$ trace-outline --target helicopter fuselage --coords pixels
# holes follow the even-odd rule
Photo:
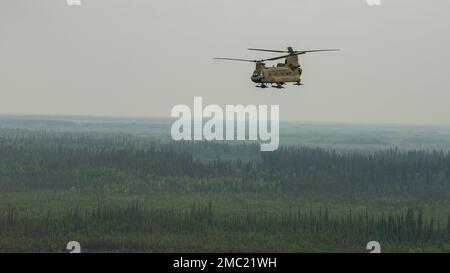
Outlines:
[[[299,67],[294,69],[289,67],[283,66],[278,66],[276,67],[263,67],[265,68],[255,70],[252,76],[251,75],[251,80],[256,83],[278,83],[297,82],[301,82],[301,75],[302,71]]]
[[[273,67],[266,67],[265,63],[260,62],[256,64],[256,68],[251,78],[252,82],[264,84],[266,83],[277,84],[281,84],[291,82],[299,83],[301,80],[302,69],[300,67],[297,56],[290,56],[286,58],[285,63],[280,63]]]

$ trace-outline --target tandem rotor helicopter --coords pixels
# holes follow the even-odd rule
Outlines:
[[[325,49],[317,50],[295,51],[292,47],[288,47],[287,51],[281,50],[274,50],[250,48],[247,50],[281,53],[289,53],[286,55],[267,59],[257,60],[253,60],[230,58],[213,58],[217,60],[240,61],[245,62],[252,62],[256,64],[256,68],[251,78],[252,81],[257,84],[256,87],[263,88],[267,88],[270,83],[272,87],[280,89],[283,88],[286,83],[291,82],[298,86],[302,85],[301,80],[302,71],[298,56],[308,53],[314,52],[335,51],[339,51],[339,49]],[[277,66],[271,67],[266,67],[265,61],[273,61],[285,58],[285,63],[278,63]]]

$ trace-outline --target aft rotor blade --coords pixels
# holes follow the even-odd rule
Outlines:
[[[249,62],[253,62],[255,63],[259,61],[255,60],[250,60],[244,59],[228,58],[213,58],[216,60],[221,60],[236,61]]]
[[[255,51],[273,52],[278,53],[288,53],[288,51],[276,50],[264,49],[248,48],[248,50]]]
[[[299,51],[295,51],[295,54],[298,55],[307,53],[318,52],[334,51],[340,51],[340,49],[322,49],[320,50],[313,50]]]
[[[277,57],[261,60],[262,62],[267,61],[272,61],[285,58],[296,55],[299,55],[312,52],[332,51],[339,51],[339,49],[326,49],[322,50],[315,50],[301,51],[297,51],[293,54],[285,55]]]

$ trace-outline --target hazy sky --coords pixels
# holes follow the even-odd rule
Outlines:
[[[193,104],[193,96],[203,96],[205,104],[279,104],[281,119],[285,120],[378,123],[450,124],[450,0],[382,0],[382,7],[369,7],[365,0],[112,0],[82,0],[81,7],[69,7],[64,0],[0,0],[0,113],[129,116],[146,116],[167,117],[175,104]],[[246,51],[248,47],[282,49],[292,45],[296,50],[328,48],[341,48],[342,52],[316,53],[302,56],[303,77],[304,87],[290,87],[282,91],[275,89],[257,89],[249,79],[255,65],[249,63],[212,61],[212,57],[259,58],[276,55],[270,53]]]

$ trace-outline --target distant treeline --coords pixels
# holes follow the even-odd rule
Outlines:
[[[148,138],[124,135],[103,137],[93,135],[44,133],[36,136],[0,136],[0,191],[17,191],[31,189],[70,190],[96,190],[126,192],[195,191],[204,192],[257,192],[299,194],[331,194],[347,196],[371,196],[375,195],[408,196],[419,198],[448,198],[450,191],[450,153],[441,151],[399,151],[394,149],[369,153],[347,152],[299,147],[284,147],[275,152],[261,153],[258,145],[243,144],[167,142],[155,141]]]

